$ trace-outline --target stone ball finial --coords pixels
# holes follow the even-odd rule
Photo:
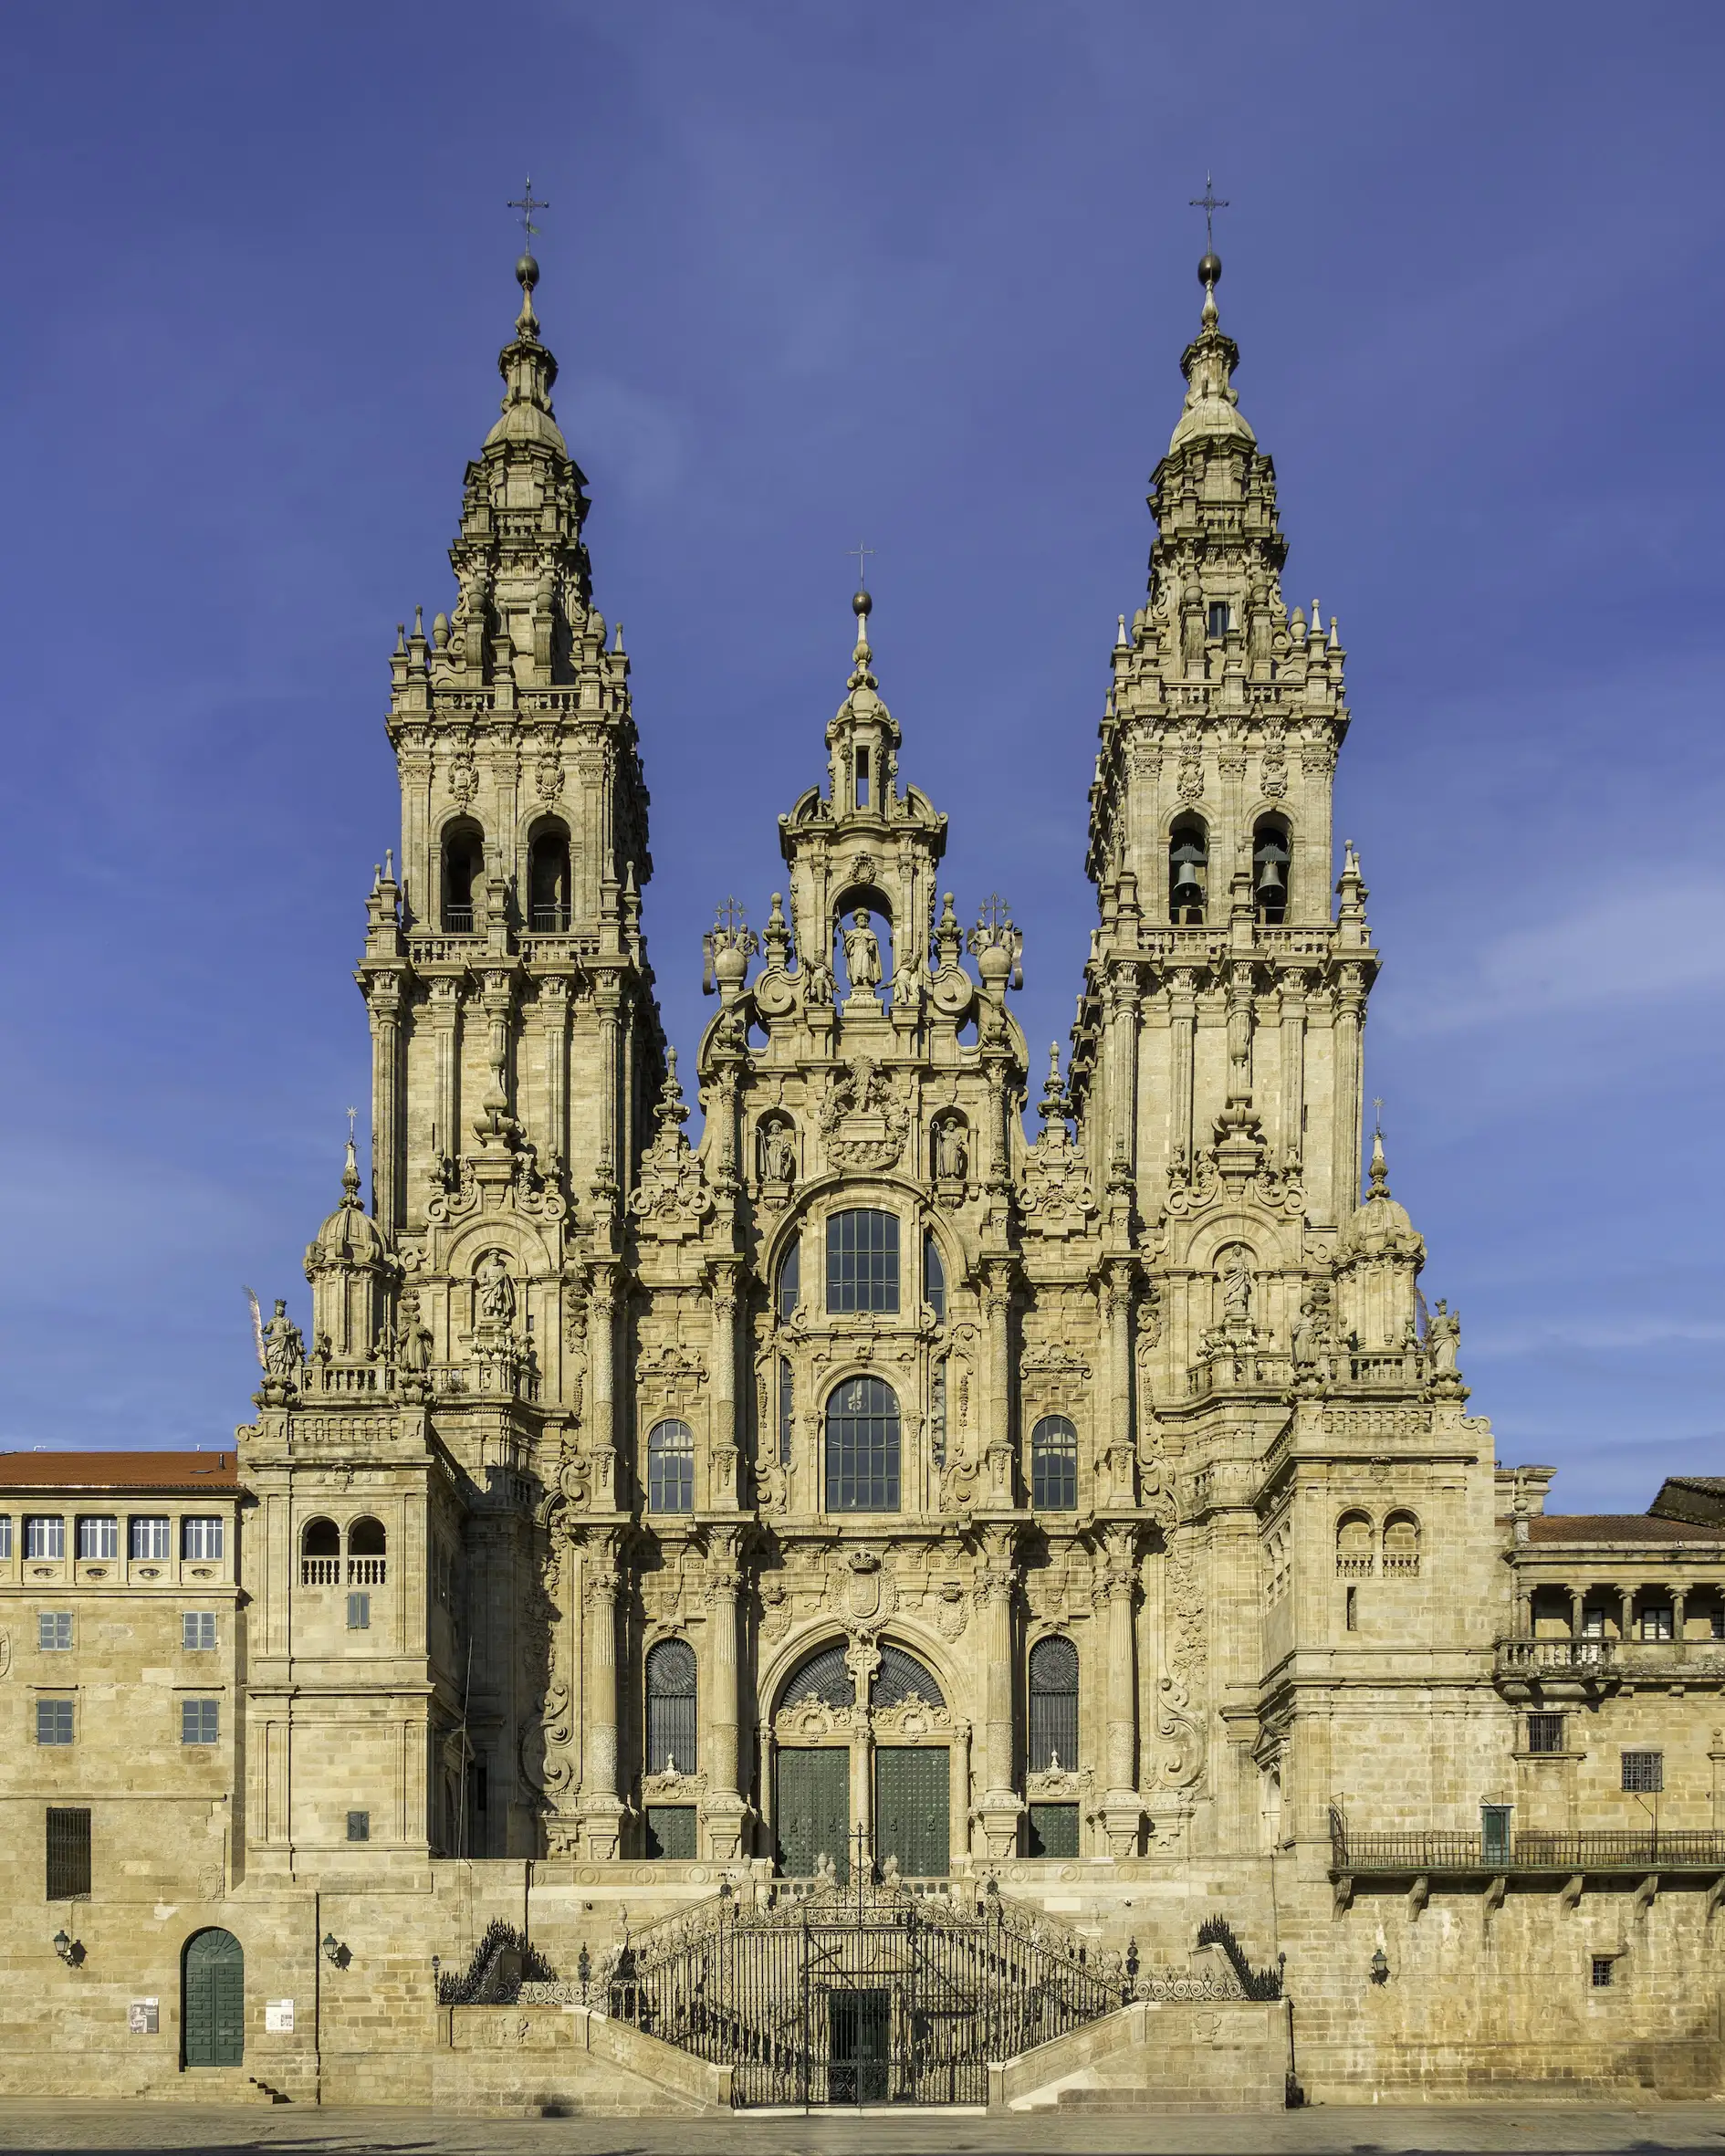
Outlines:
[[[1222,270],[1221,259],[1212,251],[1208,251],[1199,262],[1197,273],[1200,280],[1207,288],[1210,288],[1219,281]]]
[[[515,272],[518,281],[526,292],[531,293],[539,279],[539,266],[530,251],[524,251],[518,262]]]
[[[873,601],[870,593],[865,588],[862,588],[854,594],[852,602],[854,613],[861,619],[866,619],[872,611]]]

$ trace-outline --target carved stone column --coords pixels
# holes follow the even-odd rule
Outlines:
[[[1347,963],[1340,968],[1334,994],[1333,1053],[1335,1217],[1345,1220],[1359,1204],[1362,1138],[1362,1034],[1365,993],[1362,968]]]
[[[1012,1272],[1010,1261],[990,1260],[983,1264],[982,1301],[987,1339],[988,1397],[985,1458],[988,1480],[984,1506],[1009,1510],[1016,1504],[1014,1465],[1016,1448],[1012,1425],[1012,1399],[1009,1322]]]
[[[1108,1021],[1112,1104],[1110,1144],[1110,1169],[1119,1168],[1130,1179],[1135,1176],[1137,1117],[1138,1017],[1142,999],[1136,966],[1121,962],[1111,968],[1108,989]]]
[[[453,1165],[463,1150],[460,1133],[459,1055],[462,985],[457,978],[439,976],[429,982],[431,1017],[434,1046],[434,1151]]]
[[[1013,1605],[1017,1576],[1017,1531],[1009,1525],[991,1525],[983,1529],[977,1586],[983,1634],[981,1650],[986,1675],[983,1776],[985,1785],[978,1811],[986,1851],[990,1858],[1004,1858],[1016,1853],[1022,1803],[1013,1785],[1015,1662],[1013,1630]]]
[[[744,1451],[739,1430],[737,1376],[737,1317],[738,1299],[736,1261],[724,1260],[709,1268],[713,1399],[707,1502],[713,1511],[733,1510],[739,1502],[739,1466]]]
[[[1104,1573],[1107,1617],[1106,1620],[1105,1760],[1106,1792],[1101,1811],[1111,1853],[1117,1858],[1137,1854],[1143,1808],[1137,1787],[1136,1670],[1134,1614],[1136,1586],[1136,1532],[1130,1524],[1114,1524],[1106,1531]]]
[[[619,1584],[615,1539],[607,1535],[590,1542],[584,1579],[585,1716],[581,1789],[579,1809],[582,1823],[582,1856],[605,1862],[617,1858],[624,1806],[618,1793],[619,1718],[616,1637]]]
[[[1182,1177],[1189,1175],[1193,1156],[1194,1075],[1194,1041],[1197,1009],[1196,974],[1190,968],[1176,968],[1169,975],[1171,1124],[1171,1172]]]
[[[387,1236],[402,1224],[401,1171],[402,1154],[402,1065],[401,1034],[402,999],[401,979],[393,974],[373,974],[367,979],[367,1002],[372,1039],[372,1090],[371,1118],[373,1214]]]
[[[1115,1260],[1104,1265],[1099,1293],[1103,1328],[1106,1387],[1103,1427],[1107,1433],[1101,1481],[1102,1502],[1109,1506],[1131,1506],[1136,1502],[1135,1455],[1132,1390],[1131,1315],[1134,1267],[1130,1261]]]
[[[541,1137],[540,1168],[555,1179],[569,1161],[568,1100],[569,1080],[569,980],[561,976],[551,976],[541,980],[538,988],[543,1066],[545,1124]]]
[[[587,1328],[591,1392],[591,1449],[598,1460],[608,1468],[613,1491],[626,1485],[617,1475],[616,1441],[616,1334],[615,1320],[616,1280],[613,1268],[603,1264],[593,1267],[589,1291]]]
[[[1281,1074],[1281,1135],[1283,1162],[1295,1167],[1303,1158],[1304,1062],[1308,974],[1302,968],[1292,968],[1281,978],[1280,1044]]]
[[[743,1711],[738,1690],[737,1617],[741,1582],[738,1562],[742,1537],[736,1530],[717,1530],[712,1537],[706,1584],[707,1666],[705,1696],[706,1795],[703,1808],[709,1858],[727,1863],[739,1858],[748,1807],[739,1789],[739,1733]]]

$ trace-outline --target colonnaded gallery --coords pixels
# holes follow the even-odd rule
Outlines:
[[[261,1316],[256,1419],[191,1453],[22,1451],[0,1458],[1,2089],[132,2092],[605,2110],[867,2102],[1092,2108],[1720,2088],[1725,1875],[1725,1481],[1672,1479],[1633,1517],[1549,1512],[1549,1469],[1501,1467],[1462,1376],[1457,1314],[1419,1289],[1424,1246],[1362,1124],[1363,1026],[1377,967],[1360,859],[1332,838],[1332,780],[1350,721],[1337,625],[1287,602],[1273,467],[1239,406],[1210,254],[1182,404],[1151,482],[1149,584],[1107,654],[1086,863],[1098,906],[1067,1056],[1032,1054],[1013,1016],[1020,925],[942,886],[946,825],[883,696],[865,591],[836,712],[773,749],[809,780],[779,818],[781,865],[737,864],[765,905],[724,907],[704,942],[712,1021],[681,1063],[664,1040],[642,931],[653,733],[595,599],[584,478],[557,424],[528,256],[498,418],[464,476],[450,612],[396,637],[386,725],[400,770],[401,846],[371,884],[358,975],[373,1042],[370,1180],[350,1151],[336,1207],[305,1252],[311,1297]]]

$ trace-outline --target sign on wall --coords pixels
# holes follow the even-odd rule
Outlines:
[[[131,2034],[159,2034],[159,2000],[153,1997],[131,2000],[128,2011],[128,2027]]]
[[[290,1998],[265,2002],[265,2027],[267,2034],[293,2034],[295,2000]]]

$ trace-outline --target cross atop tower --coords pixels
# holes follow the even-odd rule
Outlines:
[[[532,213],[536,210],[550,207],[549,202],[533,197],[530,174],[527,179],[522,198],[508,203],[505,205],[521,212],[522,227],[528,241],[540,230],[532,221]]]
[[[1207,229],[1207,251],[1214,254],[1213,231],[1213,214],[1216,209],[1232,205],[1227,199],[1215,197],[1213,191],[1213,176],[1207,172],[1206,196],[1190,199],[1189,206],[1199,207],[1205,211]]]
[[[876,549],[869,549],[860,544],[857,548],[847,550],[847,554],[859,560],[859,588],[866,588],[866,572],[864,557],[871,557]]]

